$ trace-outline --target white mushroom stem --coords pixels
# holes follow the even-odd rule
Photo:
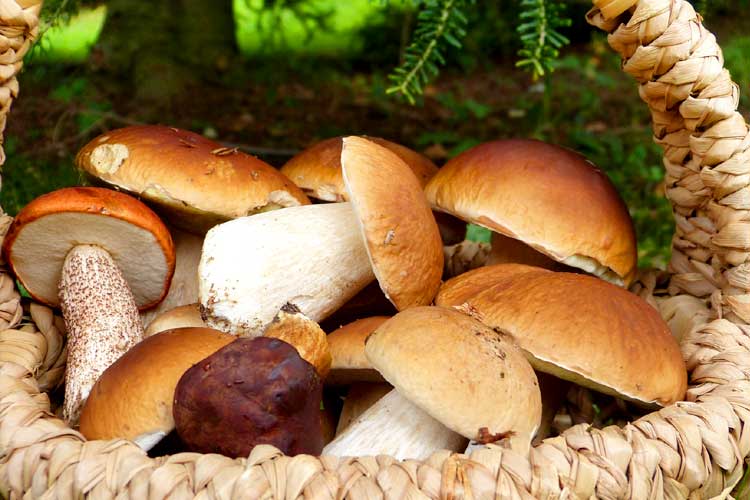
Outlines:
[[[71,425],[77,424],[81,408],[100,375],[123,354],[143,338],[143,331],[135,300],[121,272],[108,252],[98,246],[80,245],[70,250],[65,260],[59,285],[60,304],[68,333],[68,353],[65,377],[66,381],[63,414],[64,420]]]
[[[400,460],[411,459],[424,460],[436,451],[445,449],[453,451],[459,451],[465,448],[467,441],[464,437],[448,428],[402,396],[394,389],[376,403],[351,423],[347,429],[324,448],[322,454],[342,457],[347,456],[372,456],[384,454]]]
[[[350,202],[292,207],[232,220],[211,228],[205,239],[199,269],[201,311],[210,327],[240,336],[259,336],[281,308],[288,303],[296,307],[306,316],[317,323],[335,311],[373,280],[374,276],[357,220]]]
[[[343,404],[336,429],[336,436],[340,435],[348,428],[351,423],[379,400],[392,390],[392,386],[387,383],[357,382],[350,386]]]

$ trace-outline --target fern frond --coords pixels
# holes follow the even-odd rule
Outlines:
[[[464,10],[475,0],[425,0],[417,18],[417,25],[411,42],[405,52],[402,64],[390,73],[389,78],[393,84],[386,92],[390,94],[399,93],[413,105],[415,101],[415,97],[423,92],[424,85],[436,76],[439,71],[438,67],[445,64],[445,52],[451,47],[460,48],[462,41],[466,34],[467,19]]]
[[[564,17],[565,5],[558,0],[521,0],[520,24],[516,28],[523,46],[518,52],[520,59],[515,65],[530,70],[534,81],[552,71],[552,63],[559,55],[560,49],[569,43],[569,39],[560,33],[559,29],[571,25],[571,19]]]

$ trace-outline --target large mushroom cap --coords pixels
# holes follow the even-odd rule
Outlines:
[[[281,172],[285,174],[311,197],[325,201],[336,202],[344,201],[348,198],[341,171],[341,158],[343,137],[334,137],[320,142],[306,149],[291,159],[281,168]],[[367,137],[367,139],[393,152],[411,168],[421,185],[425,186],[438,169],[427,157],[396,143],[378,137]]]
[[[367,339],[365,351],[368,359],[394,387],[404,397],[452,430],[470,439],[479,440],[483,436],[511,433],[520,447],[527,448],[531,438],[539,425],[541,416],[541,398],[537,379],[533,370],[518,347],[510,337],[495,332],[478,321],[455,310],[439,307],[418,307],[403,311],[381,325]]]
[[[36,198],[17,215],[3,243],[3,253],[15,275],[34,299],[52,307],[59,306],[58,288],[64,261],[70,250],[76,246],[91,245],[105,249],[112,257],[128,283],[139,308],[144,309],[157,304],[167,292],[175,265],[175,251],[169,231],[154,212],[133,197],[107,189],[78,187],[61,189]]]
[[[503,140],[485,143],[469,150],[450,160],[428,183],[425,192],[434,209],[444,211],[470,222],[522,241],[531,247],[555,260],[616,282],[628,284],[635,274],[637,261],[635,231],[627,209],[609,179],[581,155],[564,148],[533,140]]]
[[[365,355],[365,340],[372,332],[390,318],[383,316],[375,316],[357,320],[335,330],[328,335],[328,343],[332,358],[331,371],[326,383],[333,385],[344,385],[356,382],[382,382],[383,378],[373,367]]]
[[[171,223],[188,231],[203,233],[213,225],[231,219],[277,208],[310,204],[303,192],[281,173],[263,161],[205,138],[192,132],[164,126],[145,125],[128,127],[111,131],[96,138],[81,149],[76,158],[76,165],[95,180],[134,194],[158,207]]]
[[[568,273],[541,272],[517,275],[466,300],[469,310],[486,325],[512,334],[536,369],[596,390],[647,405],[668,405],[681,399],[686,394],[687,370],[677,343],[657,311],[637,296],[616,286],[590,276]]]
[[[419,182],[405,163],[389,150],[361,137],[348,137],[343,140],[341,159],[344,181],[361,228],[374,273],[385,295],[399,310],[431,303],[440,284],[443,268],[443,248],[437,224]]]
[[[81,414],[80,430],[87,439],[104,439],[123,438],[135,440],[141,447],[148,449],[174,428],[172,409],[175,388],[183,374],[193,365],[235,340],[233,336],[206,328],[180,328],[162,332],[152,336],[137,344],[104,372],[92,390]]]
[[[461,274],[449,280],[442,284],[435,299],[435,305],[449,307],[455,305],[459,305],[480,292],[496,285],[507,278],[521,274],[541,272],[551,272],[546,269],[522,264],[502,264],[498,265],[484,266]]]

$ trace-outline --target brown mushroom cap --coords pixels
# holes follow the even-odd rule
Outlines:
[[[174,225],[190,232],[204,233],[215,224],[231,219],[277,208],[309,204],[309,200],[300,189],[281,173],[263,161],[205,138],[198,134],[170,127],[148,125],[122,128],[108,132],[94,139],[81,149],[75,160],[77,167],[87,173],[93,180],[135,194],[155,206]]]
[[[111,255],[127,282],[139,308],[145,309],[156,304],[166,295],[175,267],[175,251],[169,231],[156,214],[138,200],[127,195],[103,188],[78,187],[61,189],[38,197],[26,206],[16,217],[3,243],[3,253],[13,272],[25,288],[34,299],[52,307],[59,306],[58,287],[65,258],[74,246],[93,245],[104,249]]]
[[[545,269],[521,264],[498,264],[500,265],[485,266],[466,272],[448,280],[442,284],[435,299],[435,305],[449,307],[461,304],[478,293],[494,286],[508,278],[520,274],[542,272],[550,272]]]
[[[266,328],[263,333],[264,337],[280,339],[294,347],[302,358],[313,366],[321,380],[325,380],[331,368],[332,358],[326,334],[316,322],[306,316],[293,304],[287,303],[281,309],[273,320]]]
[[[572,273],[538,272],[514,276],[465,300],[469,311],[488,326],[512,334],[536,369],[604,393],[624,398],[643,405],[668,405],[681,399],[686,394],[687,370],[678,345],[657,311],[636,295],[599,279]]]
[[[287,176],[300,187],[310,197],[326,201],[337,202],[348,200],[348,196],[344,183],[341,170],[341,160],[343,137],[334,137],[320,142],[306,149],[291,159],[281,168],[281,172]],[[401,145],[376,137],[366,137],[371,141],[390,150],[394,153],[411,168],[423,188],[438,169],[427,157]]]
[[[325,383],[333,385],[346,385],[355,382],[380,382],[384,380],[378,371],[374,369],[365,355],[365,340],[372,332],[389,318],[384,316],[375,316],[354,321],[335,330],[328,335],[328,343],[332,358],[331,371]]]
[[[431,180],[424,190],[434,209],[444,211],[470,222],[519,240],[555,260],[628,285],[636,271],[637,257],[635,231],[627,209],[609,179],[582,156],[570,150],[535,140],[503,140],[485,143],[469,150],[450,160]]]
[[[103,373],[93,388],[83,409],[80,420],[80,431],[88,439],[107,439],[122,438],[136,440],[141,446],[148,448],[174,428],[172,409],[175,388],[180,378],[190,367],[233,341],[236,337],[206,328],[179,328],[159,333],[141,341],[121,357]]]
[[[418,181],[406,164],[396,155],[387,149],[363,138],[349,136],[343,140],[341,159],[344,181],[361,228],[374,273],[385,295],[399,310],[431,303],[440,285],[443,268],[443,249],[439,231],[431,210]]]
[[[322,383],[313,366],[300,357],[296,349],[280,339],[264,337],[238,339],[201,361],[185,372],[175,389],[173,413],[177,431],[183,441],[194,451],[205,453],[218,453],[231,457],[247,457],[256,444],[271,444],[289,456],[303,453],[319,455],[323,447],[320,406],[322,398]]]
[[[376,329],[367,339],[365,351],[368,359],[400,394],[447,427],[469,439],[479,440],[480,436],[513,433],[511,441],[526,449],[540,422],[542,408],[540,392],[536,375],[519,348],[510,337],[494,331],[474,319],[455,310],[441,307],[418,307],[402,311]]]

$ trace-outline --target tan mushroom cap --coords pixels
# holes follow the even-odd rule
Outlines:
[[[80,150],[75,160],[76,166],[98,182],[135,194],[158,208],[172,224],[185,230],[203,234],[215,224],[231,219],[277,208],[309,204],[309,200],[302,191],[280,172],[261,160],[231,148],[227,148],[196,133],[165,126],[146,125],[122,128],[108,132],[94,139]]]
[[[21,210],[10,227],[3,243],[3,255],[17,278],[34,299],[51,307],[59,306],[58,287],[65,258],[73,247],[84,245],[93,245],[106,250],[122,272],[140,309],[151,307],[161,301],[168,291],[175,266],[175,250],[169,231],[156,214],[138,200],[125,194],[103,188],[76,187],[61,189],[38,197]]]
[[[520,349],[509,336],[495,332],[478,321],[453,309],[438,307],[419,307],[402,311],[376,329],[367,339],[365,351],[368,359],[394,387],[404,397],[452,430],[470,439],[476,440],[482,435],[497,435],[512,432],[511,442],[527,449],[531,438],[540,424],[542,407],[540,391],[535,373]]]
[[[440,285],[443,268],[443,248],[438,227],[418,180],[405,163],[389,150],[370,141],[359,137],[348,137],[344,139],[341,159],[344,181],[361,228],[374,273],[385,295],[399,310],[431,303]]]
[[[584,157],[570,150],[535,140],[500,140],[479,145],[450,160],[431,180],[424,190],[434,209],[444,211],[470,222],[522,241],[531,247],[559,262],[576,267],[614,282],[629,284],[636,272],[637,256],[634,226],[624,203],[608,178]]]
[[[390,318],[385,316],[375,316],[357,320],[341,327],[332,332],[328,336],[328,343],[332,358],[331,371],[325,383],[333,385],[346,385],[355,382],[380,382],[384,380],[378,371],[374,369],[365,355],[365,340],[372,332]]]
[[[338,202],[348,200],[348,196],[344,183],[341,170],[341,160],[343,137],[334,137],[320,142],[306,149],[291,159],[281,168],[281,172],[287,176],[309,196],[323,201]],[[435,164],[425,156],[399,144],[377,137],[365,137],[369,140],[388,149],[394,153],[411,168],[423,188],[438,169]]]
[[[492,287],[509,278],[520,274],[542,272],[551,272],[545,269],[523,264],[498,264],[500,265],[485,266],[466,272],[448,280],[442,284],[435,299],[435,305],[448,307],[461,304],[478,293]]]
[[[683,398],[687,384],[687,371],[679,346],[657,311],[636,295],[594,277],[570,273],[541,272],[517,275],[466,300],[467,310],[491,328],[509,333],[516,339],[536,369],[604,393],[621,397],[643,405],[668,405]]]
[[[153,319],[148,325],[144,333],[144,337],[149,337],[160,332],[177,328],[194,327],[207,327],[201,316],[200,311],[199,304],[194,303],[176,307],[166,311]]]
[[[174,428],[172,409],[175,389],[180,378],[192,366],[233,341],[237,337],[207,328],[179,328],[158,333],[138,343],[105,371],[93,388],[83,409],[80,421],[80,431],[89,440],[123,438],[136,440],[141,447],[148,449]]]

